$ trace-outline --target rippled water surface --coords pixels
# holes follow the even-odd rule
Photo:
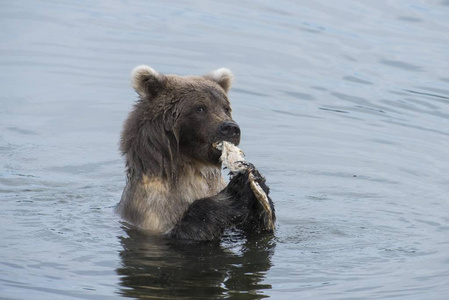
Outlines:
[[[219,2],[193,1],[165,2],[145,1],[48,1],[1,1],[0,12],[0,297],[4,299],[99,299],[130,298],[253,299],[266,297],[285,299],[448,299],[449,287],[449,1],[400,0],[368,1],[223,1]],[[236,120],[244,131],[242,145],[248,159],[258,166],[269,182],[278,213],[278,226],[275,235],[247,238],[231,234],[219,246],[209,245],[178,247],[124,224],[113,212],[125,183],[123,160],[117,149],[121,126],[136,97],[128,82],[131,68],[145,63],[164,73],[202,74],[220,67],[229,67],[237,77],[230,95]]]

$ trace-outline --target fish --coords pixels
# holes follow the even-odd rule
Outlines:
[[[275,227],[273,219],[273,213],[268,199],[268,195],[264,192],[257,180],[254,174],[254,165],[246,161],[244,152],[239,148],[232,143],[225,141],[213,143],[213,147],[222,152],[220,159],[224,167],[230,170],[231,175],[235,175],[239,173],[249,172],[249,176],[250,186],[256,198],[262,206],[264,210],[268,215],[268,222],[267,226],[269,230],[274,230]]]

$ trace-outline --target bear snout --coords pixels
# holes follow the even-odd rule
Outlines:
[[[226,121],[220,125],[220,131],[221,135],[225,138],[236,138],[240,137],[240,129],[237,123],[233,121]]]

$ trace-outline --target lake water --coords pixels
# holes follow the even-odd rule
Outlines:
[[[449,0],[321,1],[170,1],[1,1],[0,7],[0,299],[113,299],[126,298],[255,299],[267,297],[280,299],[448,299],[449,288]],[[145,63],[164,73],[203,74],[220,67],[230,68],[237,78],[230,94],[236,120],[242,128],[242,150],[267,178],[277,210],[278,221],[276,235],[247,238],[230,234],[219,246],[207,245],[183,247],[171,246],[122,222],[114,212],[125,183],[124,162],[117,149],[121,125],[137,97],[129,84],[131,69]]]

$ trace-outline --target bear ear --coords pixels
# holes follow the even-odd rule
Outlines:
[[[213,81],[220,85],[226,93],[230,90],[232,83],[233,79],[233,75],[231,71],[229,69],[225,68],[220,68],[204,76],[205,78]]]
[[[145,65],[141,65],[134,68],[132,72],[132,85],[136,92],[143,98],[153,98],[164,88],[166,81],[166,77],[162,74],[156,71],[150,67]]]

